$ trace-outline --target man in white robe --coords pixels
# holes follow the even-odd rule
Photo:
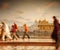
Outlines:
[[[9,28],[7,24],[3,22],[1,22],[2,24],[2,40],[4,41],[5,40],[5,36],[11,40],[12,40],[11,34],[10,33]]]

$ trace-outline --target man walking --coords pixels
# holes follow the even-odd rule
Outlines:
[[[52,35],[52,40],[53,38],[56,42],[56,50],[57,50],[59,46],[58,45],[58,39],[59,27],[59,23],[56,17],[54,15],[53,18],[54,21],[53,22],[54,26],[54,29]]]
[[[10,32],[8,26],[5,22],[1,22],[2,24],[2,40],[4,41],[6,36],[8,38],[11,40],[12,40],[12,38],[10,34]]]
[[[17,35],[18,27],[16,23],[15,22],[12,26],[11,30],[13,38],[13,40],[15,36],[16,40],[19,39],[19,36]]]
[[[30,38],[28,34],[28,27],[25,23],[24,26],[24,32],[23,39],[24,39],[26,35],[28,38],[29,39]]]

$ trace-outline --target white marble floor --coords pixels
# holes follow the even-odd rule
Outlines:
[[[55,50],[55,46],[0,46],[0,50]],[[1,42],[55,42],[51,39],[21,39],[21,38],[17,40],[15,39],[10,41],[6,40],[8,41],[0,41]]]
[[[17,41],[16,39],[9,41],[10,40],[4,41],[0,41],[1,42],[56,42],[54,40],[50,39],[23,39],[19,38]]]
[[[55,50],[55,47],[53,46],[0,46],[0,50]]]

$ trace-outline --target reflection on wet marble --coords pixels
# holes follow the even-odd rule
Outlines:
[[[0,50],[55,50],[55,47],[53,46],[0,46]]]

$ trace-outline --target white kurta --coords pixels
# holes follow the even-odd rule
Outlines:
[[[5,24],[4,30],[6,33],[4,34],[10,34],[9,28],[7,24]]]
[[[3,31],[4,29],[3,33],[2,40],[5,40],[5,36],[9,38],[10,39],[12,39],[10,33],[9,28],[7,24],[6,23],[3,27]]]

